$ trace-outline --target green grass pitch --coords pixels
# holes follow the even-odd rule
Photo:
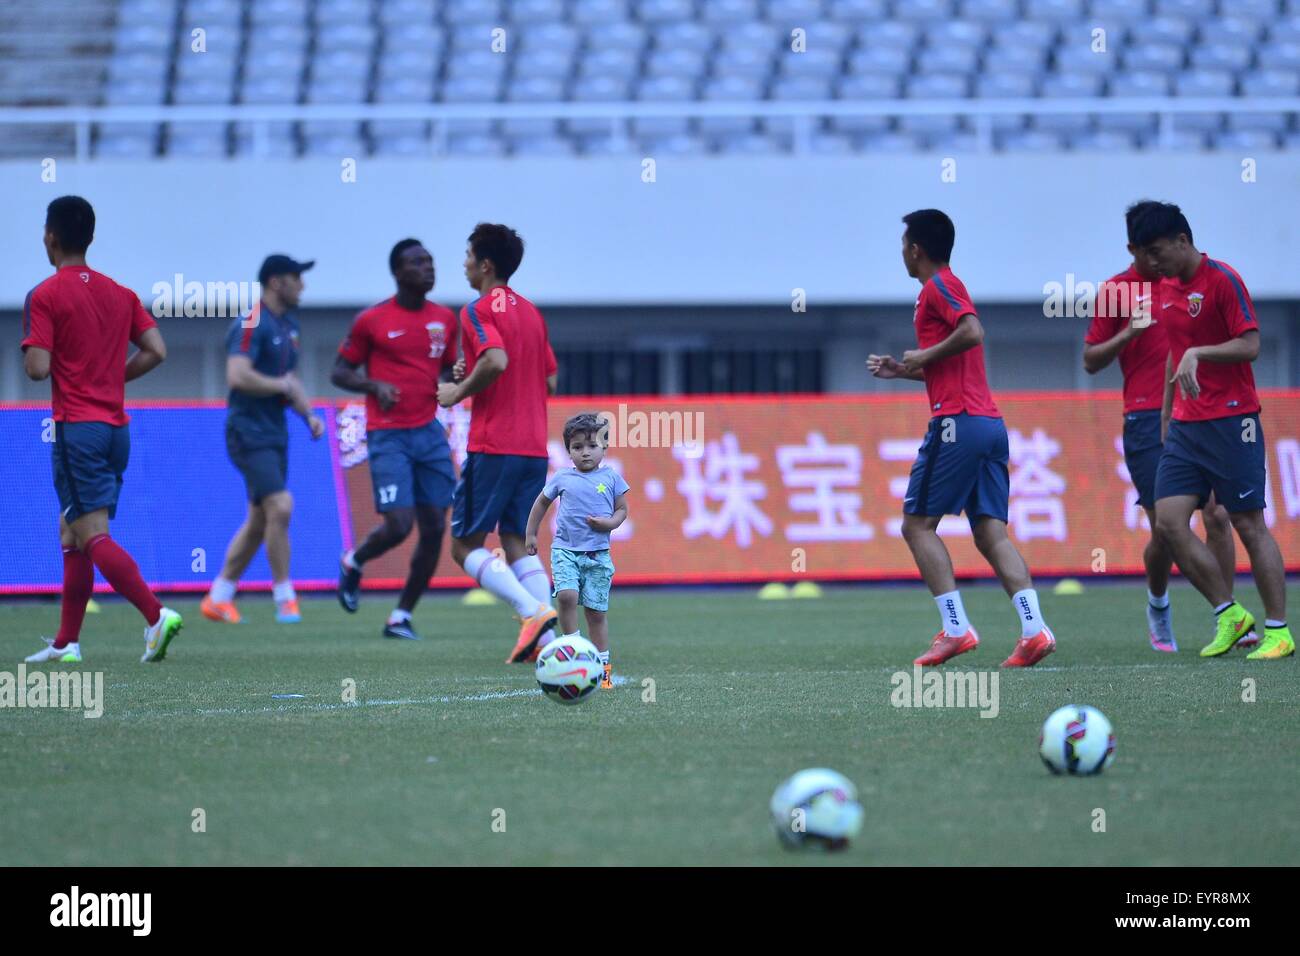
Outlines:
[[[366,594],[359,615],[346,616],[331,599],[304,600],[302,625],[276,625],[268,600],[245,599],[246,625],[222,626],[203,621],[193,600],[176,603],[188,623],[161,665],[142,665],[139,616],[118,601],[86,619],[81,668],[104,671],[104,716],[45,709],[0,709],[0,865],[311,864],[874,864],[1213,865],[1294,863],[1300,843],[1296,806],[1300,661],[1246,662],[1241,651],[1208,662],[1195,655],[1209,637],[1209,609],[1185,584],[1174,587],[1175,624],[1184,650],[1174,657],[1148,649],[1140,586],[1097,584],[1080,596],[1043,595],[1043,610],[1058,635],[1058,652],[1034,670],[1000,674],[998,717],[982,719],[976,709],[901,709],[891,705],[891,674],[909,668],[936,628],[933,604],[921,588],[829,588],[822,599],[759,602],[754,591],[625,591],[615,594],[610,614],[615,671],[629,681],[576,708],[543,700],[528,666],[505,666],[514,626],[504,607],[465,607],[450,595],[427,597],[416,614],[421,644],[383,640],[378,633],[392,596]],[[855,779],[867,814],[863,833],[844,854],[791,853],[779,848],[766,814],[774,786],[794,770],[821,764]],[[1119,742],[1116,764],[1099,778],[1052,777],[1035,753],[1039,725],[1051,710],[1066,703],[1092,703],[1112,718]],[[1005,596],[991,587],[966,587],[967,604],[984,644],[948,666],[970,671],[995,669],[1015,643],[1016,622]],[[0,670],[12,671],[57,625],[56,603],[0,605]],[[1243,586],[1237,595],[1262,619],[1257,593]],[[344,680],[356,681],[357,703],[342,702]],[[1256,701],[1242,702],[1244,679],[1254,679]],[[204,810],[205,832],[193,832],[195,808]],[[1094,832],[1095,809],[1105,810],[1105,832]]]

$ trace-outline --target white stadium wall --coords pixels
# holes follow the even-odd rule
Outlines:
[[[309,279],[310,305],[356,307],[391,293],[385,255],[395,239],[414,234],[429,244],[438,262],[441,290],[455,287],[467,233],[478,220],[506,221],[524,234],[529,250],[517,284],[544,305],[709,304],[779,304],[803,288],[812,304],[911,303],[917,291],[899,260],[900,215],[914,208],[937,205],[952,214],[959,232],[953,263],[977,301],[1036,302],[1047,282],[1102,279],[1124,264],[1123,208],[1135,198],[1152,197],[1182,203],[1203,249],[1237,266],[1257,299],[1300,299],[1300,272],[1294,265],[1300,207],[1300,157],[1280,152],[1248,157],[1227,154],[1148,154],[957,157],[954,182],[945,182],[942,155],[838,158],[657,158],[653,182],[644,182],[641,158],[359,160],[355,182],[343,182],[341,161],[194,162],[57,162],[55,183],[43,182],[40,161],[0,163],[0,309],[16,309],[49,268],[39,241],[45,203],[64,192],[84,194],[96,207],[99,225],[91,262],[150,299],[151,288],[179,273],[192,282],[251,280],[263,255],[276,250],[319,260]]]

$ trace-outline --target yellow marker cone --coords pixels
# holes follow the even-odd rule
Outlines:
[[[1084,592],[1084,588],[1079,580],[1071,578],[1066,578],[1059,581],[1053,589],[1053,593],[1057,595],[1079,595]]]
[[[762,587],[757,595],[760,600],[775,600],[786,599],[790,597],[789,590],[785,584],[780,582],[769,582]]]
[[[818,598],[822,597],[822,590],[816,582],[805,580],[797,583],[793,586],[790,592],[790,596],[797,599]]]
[[[92,598],[88,600],[86,607],[86,613],[101,613],[101,606]]]
[[[485,589],[479,588],[475,588],[467,591],[462,598],[462,603],[467,606],[486,606],[498,604],[498,599]]]

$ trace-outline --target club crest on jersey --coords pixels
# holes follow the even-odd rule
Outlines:
[[[1198,316],[1201,310],[1204,295],[1200,293],[1192,293],[1188,295],[1188,312],[1189,316],[1194,317]]]
[[[83,272],[79,274],[83,282],[88,284],[90,276],[88,272]]]
[[[429,358],[437,358],[443,355],[446,346],[445,339],[445,325],[441,322],[431,322],[424,325],[429,334],[430,340],[430,349]]]

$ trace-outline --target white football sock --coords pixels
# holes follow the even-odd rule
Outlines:
[[[574,638],[581,637],[580,631],[576,631],[574,632],[560,635],[561,637],[568,638]]]
[[[209,594],[212,601],[217,604],[228,603],[232,601],[237,589],[237,582],[218,576],[213,582]]]
[[[465,559],[464,569],[481,587],[510,604],[521,617],[531,617],[540,610],[539,601],[521,584],[508,566],[485,548],[474,549]]]
[[[540,558],[535,555],[528,555],[511,564],[511,569],[518,581],[531,595],[544,604],[550,605],[551,589],[550,580]]]
[[[294,600],[296,596],[293,584],[291,580],[274,583],[272,591],[274,602],[281,603]]]
[[[350,568],[358,571],[362,570],[362,564],[355,559],[355,549],[350,549],[343,555],[343,563]]]
[[[390,613],[387,623],[392,624],[402,622],[406,622],[411,620],[411,612],[398,608]]]
[[[1040,612],[1038,596],[1035,589],[1030,588],[1015,593],[1012,597],[1013,606],[1021,620],[1022,628],[1022,638],[1030,638],[1036,636],[1045,626]]]
[[[1170,607],[1170,601],[1168,592],[1158,597],[1148,590],[1148,596],[1149,604],[1154,608],[1162,610]]]
[[[598,651],[599,660],[603,665],[607,665],[609,662],[610,655],[608,650]]]
[[[970,630],[970,626],[959,591],[955,590],[939,595],[934,598],[939,610],[943,627],[946,635],[950,637],[960,637],[964,635]]]

